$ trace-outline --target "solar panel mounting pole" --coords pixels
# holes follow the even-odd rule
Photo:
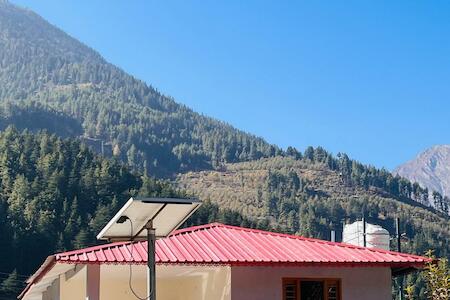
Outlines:
[[[147,238],[147,291],[145,300],[156,300],[156,265],[155,252],[156,238],[161,238],[169,236],[175,230],[181,226],[185,220],[195,212],[201,204],[199,200],[191,198],[154,198],[136,197],[129,199],[100,232],[97,236],[98,240],[119,241],[134,241],[138,240],[145,241]],[[138,229],[137,233],[133,233],[133,227]],[[131,257],[130,264],[135,261]],[[128,219],[131,224],[125,224]]]
[[[365,217],[362,218],[363,234],[363,246],[366,247],[367,247],[367,243],[366,228],[366,224]]]
[[[400,219],[398,216],[395,221],[396,229],[397,250],[399,252],[401,252],[401,242],[400,223]],[[403,292],[403,280],[402,276],[399,276],[397,282],[398,280],[399,288],[399,299],[402,300],[404,299]]]
[[[152,300],[156,300],[156,279],[155,256],[155,245],[156,239],[155,230],[153,227],[153,223],[151,219],[146,225],[145,228],[147,231],[147,290],[148,298],[146,299]]]

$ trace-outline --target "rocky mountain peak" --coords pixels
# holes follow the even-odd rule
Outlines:
[[[394,170],[394,173],[399,175],[430,189],[438,192],[445,196],[450,196],[450,145],[436,145],[419,154],[416,158],[400,166]]]

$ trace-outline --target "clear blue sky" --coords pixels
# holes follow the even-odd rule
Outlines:
[[[106,59],[197,111],[228,122],[237,127],[265,138],[270,142],[286,147],[292,145],[302,150],[309,145],[320,145],[335,153],[342,151],[363,162],[391,169],[431,145],[450,143],[450,1],[263,1],[157,1],[141,0],[105,1],[17,0],[13,2],[32,9],[68,33],[100,52]]]

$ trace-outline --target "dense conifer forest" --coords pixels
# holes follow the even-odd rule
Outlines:
[[[132,195],[171,197],[183,197],[187,196],[184,192],[175,190],[168,182],[137,174],[115,159],[106,159],[96,154],[78,140],[65,140],[46,133],[33,134],[28,131],[20,132],[14,128],[9,127],[0,134],[0,295],[12,295],[22,288],[26,275],[33,273],[46,256],[56,252],[85,247],[98,243],[95,238],[96,234],[128,199]],[[216,204],[207,204],[184,225],[202,224],[211,221],[220,221],[231,224],[245,224],[252,227],[257,225],[228,209],[220,209]]]
[[[392,194],[416,199],[427,206],[430,197],[440,211],[448,211],[448,200],[438,194],[427,197],[430,192],[399,177],[394,177],[387,171],[364,165],[349,159],[344,153],[335,158],[321,148],[307,148],[303,154],[290,147],[285,151],[259,138],[236,129],[222,122],[196,113],[105,61],[99,54],[48,23],[33,12],[19,8],[6,2],[0,2],[0,87],[0,129],[12,124],[21,129],[27,128],[34,131],[44,129],[63,137],[80,137],[101,152],[115,157],[138,170],[157,177],[171,177],[177,173],[195,170],[216,169],[227,163],[241,162],[282,155],[294,157],[304,155],[308,160],[325,162],[330,168],[340,171],[346,181],[381,188]]]
[[[274,155],[280,152],[279,148],[266,142],[262,139],[238,130],[227,124],[196,113],[105,61],[99,54],[52,26],[32,12],[21,9],[7,3],[0,3],[0,87],[0,98],[4,106],[25,107],[39,107],[39,113],[46,111],[52,116],[57,112],[71,122],[76,121],[73,134],[79,134],[86,138],[95,139],[109,145],[112,149],[112,154],[141,171],[146,170],[156,176],[170,176],[179,171],[211,168],[223,162],[232,162],[249,160]],[[37,120],[35,126],[39,128],[46,126]]]

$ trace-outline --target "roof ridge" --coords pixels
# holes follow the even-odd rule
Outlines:
[[[193,226],[175,230],[175,231],[170,234],[169,236],[173,236],[178,235],[185,233],[192,232],[200,230],[205,229],[216,227],[227,227],[232,225],[226,225],[222,223],[216,222],[212,222],[214,223],[211,223],[200,225]]]
[[[371,248],[349,244],[341,242],[333,242],[319,239],[315,238],[311,238],[290,234],[275,232],[264,230],[252,228],[235,226],[221,223],[217,222],[212,223],[189,227],[175,231],[171,236],[192,232],[203,230],[215,227],[219,227],[242,231],[264,234],[272,236],[276,236],[281,237],[302,240],[308,242],[323,244],[340,247],[380,253],[395,255],[405,257],[410,256],[408,257],[414,256],[418,258],[422,256],[418,255],[398,252],[394,251],[377,248]]]

